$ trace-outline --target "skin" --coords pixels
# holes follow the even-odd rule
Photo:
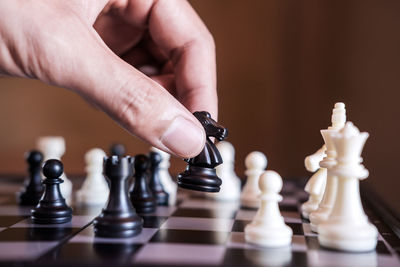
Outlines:
[[[189,4],[183,0],[67,0],[1,0],[0,5],[0,75],[38,79],[49,84],[69,89],[77,93],[109,115],[132,134],[165,151],[184,158],[193,157],[201,151],[205,142],[205,132],[191,112],[204,110],[210,112],[213,118],[217,117],[216,69],[214,40],[204,24]]]

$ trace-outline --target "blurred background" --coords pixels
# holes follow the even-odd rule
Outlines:
[[[346,104],[348,120],[353,121],[360,130],[369,132],[370,136],[363,152],[364,163],[371,176],[362,182],[374,190],[391,208],[400,214],[399,167],[396,157],[400,150],[399,132],[400,66],[400,1],[324,1],[206,0],[191,0],[192,4],[215,38],[217,51],[220,122],[229,128],[229,140],[236,148],[236,172],[243,177],[245,156],[253,150],[263,151],[269,159],[269,168],[277,171],[284,177],[293,177],[304,179],[312,175],[304,170],[304,158],[322,146],[323,142],[319,131],[329,126],[332,109],[335,102],[341,101]],[[147,153],[149,146],[126,132],[103,113],[95,109],[78,96],[69,91],[49,86],[35,80],[0,78],[0,173],[25,173],[24,152],[34,147],[37,137],[48,135],[64,136],[67,143],[67,151],[63,159],[67,173],[84,173],[84,154],[89,148],[100,147],[107,151],[112,142],[123,142],[130,154]],[[172,159],[171,173],[179,173],[185,166],[181,159]]]

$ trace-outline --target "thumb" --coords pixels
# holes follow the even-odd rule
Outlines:
[[[94,30],[89,29],[79,34],[79,37],[69,44],[71,50],[70,59],[65,59],[63,71],[57,84],[64,87],[70,88],[98,106],[106,113],[131,133],[146,141],[154,146],[183,158],[188,158],[199,154],[205,143],[205,133],[203,128],[196,118],[180,103],[161,86],[122,60],[108,48]]]

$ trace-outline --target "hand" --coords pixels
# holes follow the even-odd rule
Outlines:
[[[204,146],[205,136],[203,128],[191,112],[200,110],[208,110],[216,120],[217,109],[215,51],[213,38],[199,17],[187,2],[182,0],[71,0],[67,1],[55,0],[1,0],[0,5],[0,75],[34,78],[47,83],[72,90],[100,108],[133,134],[161,149],[184,158],[192,157],[198,154]],[[150,75],[145,75],[138,68]]]

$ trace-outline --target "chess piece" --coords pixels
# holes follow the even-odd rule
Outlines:
[[[264,171],[267,166],[267,158],[262,152],[254,151],[247,156],[245,160],[246,170],[245,174],[247,178],[247,180],[242,191],[240,198],[240,202],[242,207],[246,208],[250,208],[257,209],[260,205],[260,201],[259,196],[261,192],[258,185],[259,177]]]
[[[283,217],[281,216],[278,204],[282,199],[282,195],[278,195],[282,188],[282,179],[278,173],[269,170],[264,172],[259,179],[259,187],[262,193],[260,194],[261,205],[256,214],[252,222],[245,227],[245,240],[250,243],[266,247],[280,247],[289,245],[291,242],[293,233],[291,228],[285,224]]]
[[[336,153],[335,148],[331,139],[332,136],[343,128],[346,121],[346,112],[344,103],[339,102],[335,104],[333,111],[332,118],[332,126],[328,127],[329,128],[321,131],[326,147],[326,155],[320,163],[320,168],[327,168],[327,176],[325,190],[324,195],[321,201],[317,210],[309,214],[310,226],[312,231],[317,232],[319,224],[327,219],[332,209],[335,199],[337,187],[337,181],[336,176],[332,174],[330,170],[336,163]]]
[[[329,248],[353,252],[363,252],[375,249],[377,242],[378,233],[376,227],[369,223],[362,206],[359,189],[359,179],[364,179],[368,177],[368,170],[361,164],[362,160],[361,155],[364,145],[369,135],[365,132],[361,133],[351,122],[347,122],[344,128],[338,133],[332,135],[331,140],[335,148],[337,155],[336,159],[337,164],[329,171],[338,178],[336,200],[328,219],[322,222],[318,226],[318,230],[319,234],[318,239],[321,245]]]
[[[200,122],[205,129],[206,137],[206,141],[205,146],[201,152],[196,157],[184,160],[188,163],[186,170],[178,175],[178,185],[183,188],[188,189],[206,192],[219,192],[222,181],[217,175],[216,172],[215,167],[222,163],[222,159],[220,154],[214,143],[211,141],[210,137],[214,137],[220,141],[224,140],[227,136],[227,129],[220,125],[214,120],[213,120],[208,112],[203,111],[199,112],[194,112],[193,114]]]
[[[37,206],[32,210],[31,214],[31,218],[33,223],[42,224],[58,224],[70,222],[72,218],[72,210],[67,204],[60,191],[60,183],[64,182],[60,177],[63,172],[63,164],[58,160],[54,159],[50,159],[45,162],[43,168],[43,173],[46,178],[44,179],[43,184],[45,185],[45,189],[44,193]]]
[[[103,175],[103,165],[104,159],[106,155],[104,151],[98,148],[95,148],[88,151],[85,155],[86,167],[86,171],[87,175],[85,180],[80,190],[76,192],[76,197],[78,203],[85,206],[89,206],[104,205],[108,198],[109,192],[109,188],[104,176]]]
[[[115,155],[119,157],[123,157],[125,155],[126,151],[125,146],[122,144],[121,144],[116,143],[111,146],[110,151],[111,155]]]
[[[302,216],[307,219],[308,219],[310,213],[317,210],[321,201],[325,190],[327,171],[325,168],[320,168],[319,164],[322,159],[327,155],[325,153],[326,147],[325,144],[322,148],[312,155],[306,157],[305,162],[306,169],[311,172],[315,172],[309,180],[306,185],[305,190],[309,195],[309,200],[302,204],[301,208],[302,212]]]
[[[51,159],[56,159],[61,161],[61,158],[65,152],[65,139],[60,136],[47,136],[39,138],[37,144],[37,148],[42,152],[44,157],[44,161]],[[61,192],[67,201],[70,202],[72,191],[72,183],[67,177],[64,172],[60,178],[64,181],[60,186]]]
[[[165,192],[161,183],[160,178],[160,171],[159,166],[162,161],[162,157],[159,153],[151,151],[149,154],[150,164],[150,173],[149,186],[155,198],[158,205],[167,206],[168,206],[168,193]]]
[[[217,176],[221,178],[222,182],[220,192],[216,193],[207,193],[207,197],[218,200],[223,201],[237,201],[240,199],[241,189],[241,183],[240,179],[236,174],[234,169],[235,167],[234,162],[235,150],[232,144],[226,141],[222,141],[218,143],[217,142],[216,146],[221,155],[223,162],[222,164],[216,167]]]
[[[143,155],[136,155],[134,164],[135,172],[134,178],[135,182],[133,190],[130,193],[130,198],[133,205],[138,213],[151,213],[155,211],[157,204],[156,200],[147,182],[147,171],[149,167],[149,160],[147,156]]]
[[[159,173],[160,181],[163,187],[163,188],[167,193],[169,197],[168,198],[169,205],[173,205],[176,203],[177,187],[178,187],[177,183],[173,181],[168,169],[169,169],[170,165],[169,158],[170,160],[170,154],[167,153],[152,146],[151,151],[156,152],[160,154],[162,159],[161,163],[159,165]]]
[[[29,166],[28,171],[29,175],[25,183],[25,188],[19,194],[19,205],[25,205],[32,206],[37,205],[44,192],[44,188],[42,184],[41,173],[41,164],[43,160],[43,156],[41,152],[33,150],[25,155],[26,160]]]
[[[101,237],[111,237],[118,238],[135,236],[141,232],[143,223],[141,218],[136,213],[128,196],[128,178],[132,176],[133,172],[133,158],[128,156],[124,157],[119,157],[115,155],[104,159],[104,173],[110,181],[110,192],[106,206],[98,217],[95,218],[93,223],[95,235]]]

